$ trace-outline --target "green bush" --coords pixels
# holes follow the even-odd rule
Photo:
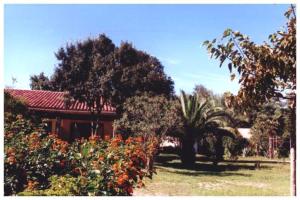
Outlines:
[[[225,149],[225,157],[229,158],[230,159],[237,159],[238,157],[238,156],[242,154],[244,149],[248,147],[249,143],[247,140],[247,139],[240,137],[232,138],[228,137],[224,137],[223,140],[223,145]]]
[[[50,188],[43,190],[32,190],[29,188],[28,190],[28,188],[22,192],[18,193],[19,196],[72,196],[77,194],[78,192],[78,183],[77,178],[73,177],[69,175],[61,176],[54,175],[50,177],[49,180],[51,183],[51,184]]]

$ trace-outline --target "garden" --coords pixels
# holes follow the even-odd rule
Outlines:
[[[217,94],[200,84],[196,85],[192,94],[183,91],[175,95],[173,79],[164,73],[164,67],[156,57],[137,49],[130,42],[122,42],[118,47],[105,34],[68,44],[55,53],[58,63],[50,79],[42,73],[30,77],[32,90],[65,91],[64,102],[67,107],[76,101],[86,103],[92,116],[92,124],[98,124],[105,105],[109,102],[116,110],[116,117],[113,122],[114,137],[101,138],[97,133],[97,127],[92,126],[92,132],[89,138],[79,138],[71,142],[65,141],[57,135],[48,132],[46,126],[47,118],[40,117],[31,112],[26,102],[5,92],[4,97],[4,190],[5,196],[99,196],[164,195],[259,195],[289,195],[291,190],[294,196],[296,187],[295,176],[296,170],[295,166],[296,86],[296,18],[293,4],[285,14],[287,20],[286,29],[270,35],[269,42],[261,45],[256,44],[240,32],[229,29],[225,30],[221,38],[203,42],[210,55],[228,68],[231,74],[231,79],[239,78],[240,89],[237,95],[229,93]],[[173,138],[179,144],[168,146],[161,146],[167,138]],[[251,138],[247,138],[242,135],[238,128],[248,128]],[[293,184],[290,186],[290,172]]]

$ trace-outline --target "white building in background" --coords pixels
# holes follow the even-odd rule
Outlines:
[[[252,136],[250,132],[250,128],[239,128],[236,130],[238,130],[242,137],[248,139],[248,141],[251,137]]]

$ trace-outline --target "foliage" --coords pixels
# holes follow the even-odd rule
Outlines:
[[[90,38],[86,40],[69,44],[65,47],[60,48],[56,55],[59,62],[58,66],[55,71],[50,80],[52,87],[50,90],[68,91],[71,97],[80,101],[86,102],[93,112],[99,113],[106,101],[110,101],[117,109],[118,114],[122,113],[122,107],[127,98],[147,92],[153,95],[165,95],[167,98],[173,95],[173,81],[164,72],[164,68],[157,58],[151,56],[145,52],[135,49],[132,44],[123,41],[118,48],[106,35],[102,34],[97,38]],[[40,79],[33,82],[32,78],[32,86],[36,82],[44,82]],[[42,89],[49,89],[42,86]],[[103,97],[102,101],[99,100]]]
[[[37,187],[41,189],[48,187],[49,182],[47,180],[51,175],[56,174],[63,173],[66,169],[60,165],[60,161],[64,159],[66,155],[65,149],[61,149],[60,151],[53,149],[54,145],[66,148],[67,144],[64,142],[56,138],[48,137],[42,126],[37,126],[30,121],[32,120],[24,119],[20,114],[10,123],[5,122],[4,149],[5,153],[4,162],[5,184],[4,183],[5,191],[5,195],[9,195],[16,194],[21,191],[26,187]]]
[[[223,160],[223,156],[225,156],[225,158],[233,159],[237,159],[238,157],[239,156],[243,154],[243,150],[249,146],[248,140],[244,138],[237,133],[236,130],[231,130],[233,135],[234,134],[235,134],[234,138],[233,136],[219,135],[215,133],[210,133],[206,134],[206,136],[199,140],[198,139],[198,143],[199,153],[205,155],[214,161],[215,164],[222,160]]]
[[[23,191],[22,195],[65,195],[69,193],[68,195],[131,195],[134,187],[138,187],[143,185],[142,180],[145,176],[151,176],[153,171],[152,162],[158,144],[158,140],[154,137],[150,137],[146,140],[142,137],[130,137],[124,141],[120,135],[111,140],[103,141],[96,137],[91,137],[88,139],[77,140],[70,144],[60,139],[55,135],[49,135],[43,131],[42,127],[35,126],[28,120],[19,115],[15,120],[5,125],[5,155],[4,159],[5,183],[5,195],[15,195]],[[66,186],[64,188],[60,187],[62,183]]]
[[[23,114],[23,115],[27,114],[27,108],[26,103],[25,101],[21,99],[17,99],[12,96],[9,92],[4,92],[4,112],[8,114],[9,113],[15,116],[19,114]]]
[[[226,112],[220,107],[215,107],[214,101],[205,99],[201,99],[197,94],[191,95],[186,95],[182,90],[180,98],[184,122],[183,124],[184,128],[184,134],[182,137],[182,152],[181,157],[183,164],[188,165],[192,165],[195,161],[195,152],[193,147],[196,138],[204,138],[210,134],[214,134],[219,137],[218,141],[221,141],[221,137],[228,136],[235,137],[235,130],[226,126],[231,126],[233,121],[230,115]]]
[[[113,87],[112,98],[112,102],[117,109],[118,113],[122,113],[123,109],[123,105],[127,98],[141,95],[146,92],[147,93],[154,96],[157,95],[163,95],[167,98],[172,97],[174,92],[173,90],[174,84],[171,78],[166,75],[164,71],[164,67],[157,58],[150,55],[133,47],[133,45],[127,42],[122,42],[115,52],[115,65],[112,72],[112,81]]]
[[[143,135],[150,134],[154,135],[161,136],[172,133],[180,128],[182,123],[182,119],[180,117],[179,106],[179,102],[176,100],[169,100],[162,95],[157,96],[153,96],[149,94],[144,94],[141,96],[135,96],[131,98],[127,99],[124,105],[124,112],[121,119],[115,121],[115,125],[118,129],[122,130],[126,130],[131,133],[138,133]]]
[[[228,63],[229,70],[236,69],[240,76],[239,81],[241,87],[237,96],[237,100],[238,102],[242,101],[249,105],[254,105],[257,103],[263,103],[267,100],[275,97],[291,99],[295,98],[296,80],[296,18],[293,5],[290,10],[285,14],[288,20],[287,27],[286,29],[273,34],[269,36],[270,42],[259,45],[252,42],[248,36],[244,35],[237,31],[233,31],[230,29],[225,30],[221,41],[225,41],[225,44],[217,43],[216,39],[209,41],[205,41],[204,44],[211,55],[220,61],[220,66],[224,63]],[[232,73],[232,78],[234,78],[236,74]]]
[[[78,179],[69,175],[60,176],[54,175],[50,177],[49,180],[51,184],[50,188],[48,188],[44,190],[35,190],[32,188],[28,187],[23,191],[19,193],[18,192],[18,196],[70,196],[76,194],[77,189],[78,190],[77,182],[75,181]]]
[[[215,93],[211,90],[207,88],[203,85],[199,84],[197,84],[194,89],[194,93],[198,95],[201,99],[204,99],[213,100],[216,105],[217,106],[225,108],[226,107],[224,99],[224,95],[220,95]]]
[[[262,44],[255,44],[248,36],[244,35],[237,31],[233,31],[230,29],[225,30],[222,38],[223,42],[217,43],[217,38],[210,41],[205,41],[204,44],[211,55],[220,61],[220,66],[227,62],[229,71],[232,72],[232,68],[236,69],[239,75],[239,82],[241,86],[237,96],[231,98],[233,102],[240,105],[243,104],[243,107],[254,107],[267,101],[274,98],[280,101],[284,100],[288,101],[291,112],[289,117],[291,122],[291,143],[290,143],[292,163],[292,189],[293,195],[296,195],[296,157],[295,153],[296,145],[296,21],[295,6],[293,4],[285,14],[287,21],[286,26],[281,30],[269,36],[269,41]],[[236,75],[232,73],[230,78],[234,79]]]
[[[224,137],[223,140],[223,145],[225,152],[224,152],[226,157],[230,159],[237,159],[238,157],[239,156],[243,154],[243,149],[244,151],[247,147],[248,149],[249,144],[248,140],[240,136],[239,136],[235,138],[228,137]]]
[[[214,95],[213,91],[212,91],[208,89],[203,85],[199,84],[200,85],[196,85],[194,89],[194,92],[200,96],[200,97],[205,98],[213,97]]]
[[[265,42],[259,45],[250,40],[248,36],[244,35],[237,31],[233,31],[230,29],[225,30],[220,42],[218,44],[217,39],[210,41],[205,41],[204,44],[211,55],[220,61],[220,67],[224,63],[228,63],[228,68],[231,73],[233,69],[236,69],[239,75],[239,82],[241,86],[237,96],[235,97],[231,96],[231,103],[240,105],[244,105],[240,107],[255,107],[268,101],[274,99],[281,100],[288,100],[290,110],[291,108],[290,120],[292,124],[291,135],[291,145],[292,149],[296,146],[295,142],[296,104],[296,21],[295,8],[292,4],[290,8],[285,14],[288,21],[285,28],[269,36],[269,43]],[[231,74],[233,80],[235,77],[235,73]]]
[[[69,95],[76,100],[86,103],[92,113],[98,114],[102,111],[103,107],[108,99],[110,91],[111,93],[112,88],[110,83],[111,81],[110,71],[113,65],[115,45],[113,44],[111,40],[104,35],[100,35],[98,38],[85,40],[74,44],[69,44],[64,48],[60,48],[55,57],[58,59],[59,63],[51,80],[53,85],[59,90],[68,91]],[[101,97],[107,97],[102,99]]]
[[[280,149],[285,147],[286,145],[282,144],[283,142],[287,142],[286,139],[289,140],[289,134],[290,130],[287,123],[288,117],[286,110],[281,108],[278,104],[265,104],[258,113],[256,118],[254,124],[251,129],[251,141],[256,147],[260,155],[267,155],[268,150],[269,146],[269,136],[278,136],[282,139],[279,145],[279,153],[283,156],[288,149]]]
[[[52,86],[50,81],[48,77],[44,75],[44,72],[42,72],[38,75],[32,75],[30,78],[30,88],[33,90],[52,90]]]

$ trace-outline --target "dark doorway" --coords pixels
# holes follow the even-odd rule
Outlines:
[[[91,134],[91,124],[89,122],[83,123],[79,123],[75,122],[77,123],[72,123],[71,126],[71,140],[73,140],[79,138],[83,138],[81,137],[88,139]]]
[[[89,122],[75,122],[71,124],[71,136],[70,140],[73,141],[74,141],[74,139],[80,138],[84,137],[83,138],[87,139],[91,136],[92,128],[91,123]],[[104,127],[102,123],[100,123],[97,129],[99,130],[97,131],[99,136],[103,137],[104,133]]]

